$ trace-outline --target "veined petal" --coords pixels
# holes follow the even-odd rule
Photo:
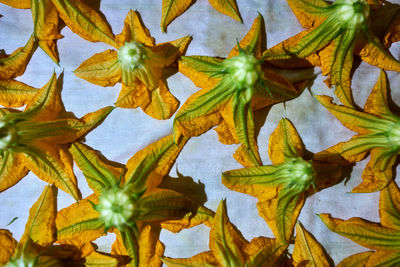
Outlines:
[[[20,243],[25,243],[27,239],[31,239],[36,244],[44,246],[51,244],[56,240],[56,229],[55,220],[57,212],[57,187],[48,185],[50,186],[46,186],[39,198],[31,208],[29,214],[28,220],[25,227],[25,231],[23,235],[20,240]]]
[[[266,48],[265,24],[262,15],[259,13],[256,19],[255,19],[251,28],[244,38],[239,42],[239,46],[249,54],[253,55],[257,58],[261,57],[262,53]],[[228,58],[231,58],[239,54],[239,49],[237,45],[229,52]],[[216,0],[211,0],[214,1]]]
[[[378,117],[374,115],[362,112],[343,106],[337,105],[332,103],[333,98],[326,96],[316,96],[317,100],[331,112],[343,125],[351,130],[360,134],[366,134],[370,133],[375,130],[380,131],[387,130],[387,122]]]
[[[317,267],[318,266],[334,266],[333,261],[326,252],[320,243],[316,240],[314,236],[305,229],[299,221],[296,225],[296,235],[295,244],[292,256],[295,264],[295,266],[300,266],[306,262],[306,265]]]
[[[1,3],[8,5],[15,8],[25,9],[29,9],[31,6],[31,1],[29,0],[0,0]]]
[[[258,198],[261,201],[271,199],[277,196],[277,188],[274,186],[278,185],[281,178],[276,176],[276,167],[270,165],[268,166],[261,166],[249,168],[245,168],[237,170],[227,171],[222,174],[222,181],[225,186],[232,190],[251,195]]]
[[[117,267],[118,265],[118,259],[114,257],[109,256],[109,255],[94,251],[85,257],[85,266],[92,267]]]
[[[12,257],[13,256],[16,249],[18,243],[17,242],[13,237],[11,232],[5,229],[0,229],[0,264],[6,264]]]
[[[380,76],[372,91],[367,100],[364,107],[365,112],[386,118],[389,118],[394,116],[392,112],[390,111],[388,101],[388,90],[389,86],[387,76],[385,72],[381,70]]]
[[[162,12],[160,25],[162,32],[166,33],[167,26],[177,17],[187,10],[195,1],[196,0],[162,0]]]
[[[386,30],[383,40],[382,41],[385,48],[390,47],[391,44],[396,42],[400,41],[400,13],[398,9],[397,8],[397,12],[394,15],[389,26]],[[389,3],[384,3],[387,4]]]
[[[175,117],[174,124],[174,135],[179,139],[179,134],[183,134],[185,136],[197,136],[205,132],[220,122],[221,115],[217,112],[230,101],[236,88],[229,79],[222,79],[215,87],[210,90],[208,89],[202,89],[191,96],[188,99],[182,106]]]
[[[47,121],[58,118],[59,114],[65,111],[61,98],[61,89],[57,78],[54,72],[47,84],[43,86],[31,101],[26,105],[24,114],[24,118],[28,117],[34,120],[38,121],[45,120]],[[63,75],[59,77],[59,81],[63,79]]]
[[[135,41],[146,45],[151,47],[155,45],[155,40],[151,36],[149,31],[143,23],[140,14],[136,11],[130,10],[125,18],[123,31],[115,37],[118,47],[123,46],[127,42]]]
[[[93,194],[88,197],[70,206],[59,211],[56,218],[57,234],[57,242],[64,244],[68,244],[75,245],[79,249],[85,246],[88,242],[92,241],[105,234],[104,231],[104,223],[98,219],[99,213],[93,209],[91,202],[98,205],[98,199],[97,195]]]
[[[271,160],[274,164],[279,164],[284,162],[288,159],[292,158],[303,157],[305,149],[304,145],[293,124],[287,119],[282,119],[279,123],[278,127],[274,131],[271,135],[269,140],[268,153]]]
[[[34,39],[34,36],[32,35],[24,47],[19,48],[10,55],[4,58],[0,59],[0,80],[6,80],[14,78],[23,74],[30,59],[37,47],[37,43]]]
[[[368,267],[374,267],[381,266],[394,267],[399,265],[400,263],[400,255],[398,251],[376,251],[374,254],[369,257],[367,262],[365,266]]]
[[[139,242],[139,262],[140,266],[149,267],[157,266],[161,266],[162,264],[161,258],[163,255],[165,248],[159,239],[156,233],[151,225],[147,225],[140,231]]]
[[[144,112],[150,116],[156,119],[162,120],[169,119],[175,112],[179,106],[179,101],[170,93],[169,89],[164,81],[160,81],[158,88],[151,90],[150,101],[148,104],[141,106]]]
[[[233,112],[231,113],[233,117],[235,132],[239,140],[242,145],[240,151],[245,155],[246,161],[248,161],[247,165],[253,166],[257,166],[262,164],[259,154],[254,129],[253,112],[250,103],[245,103],[245,102],[241,95],[233,98],[232,102],[232,106]]]
[[[187,197],[184,195],[171,190],[154,188],[141,197],[138,204],[140,208],[139,208],[137,217],[137,221],[144,221],[148,222],[182,218],[188,213],[194,214],[197,208],[197,205]]]
[[[13,80],[0,80],[0,105],[7,107],[20,107],[28,103],[35,95],[39,90],[23,83],[18,81]]]
[[[118,63],[117,51],[113,50],[108,50],[94,55],[82,63],[74,72],[75,75],[97,85],[104,86],[114,86],[116,83],[121,81],[121,68],[119,62]]]
[[[247,262],[247,266],[254,266],[267,267],[271,266],[276,267],[280,266],[279,260],[287,247],[287,246],[282,244],[275,239],[263,237],[256,237],[251,240],[251,242],[244,247],[244,252],[249,256]]]
[[[392,56],[392,54],[385,49],[381,44],[379,39],[371,33],[366,40],[359,45],[356,52],[361,58],[364,61],[371,65],[376,66],[382,69],[395,71],[400,72],[400,62]]]
[[[113,243],[113,248],[118,248],[123,251],[123,255],[127,255],[131,258],[131,262],[125,266],[130,267],[138,267],[140,263],[139,260],[139,249],[138,238],[131,227],[124,227],[124,228],[116,231],[117,237],[116,243],[119,245],[114,246],[114,244]]]
[[[211,77],[214,73],[220,72],[221,68],[222,59],[204,56],[183,56],[179,62],[179,71],[192,80],[194,84],[198,87],[205,89],[211,89],[217,84],[220,79]]]
[[[3,155],[0,156],[1,160],[0,173],[0,192],[4,191],[19,182],[22,178],[26,176],[29,170],[25,166],[23,161],[23,157],[20,153],[16,153],[7,151],[3,151]]]
[[[130,187],[135,192],[140,192],[147,188],[149,190],[158,186],[161,182],[165,175],[167,175],[183,147],[186,143],[188,139],[183,139],[179,142],[175,143],[172,134],[151,144],[142,150],[136,153],[133,157],[129,159],[126,165],[127,168],[127,172],[125,176],[125,185]]]
[[[46,0],[42,1],[38,0],[32,0],[31,3],[31,8],[34,26],[34,33],[35,37],[39,39],[39,45],[43,50],[54,62],[59,63],[59,58],[56,43],[57,40],[63,37],[60,33],[58,26],[59,22],[59,14],[57,10],[53,4],[52,0]]]
[[[373,251],[368,251],[366,252],[358,253],[350,256],[341,261],[337,266],[338,267],[364,267],[368,261],[371,255],[375,254],[374,253]]]
[[[346,220],[344,220],[333,218],[328,214],[320,214],[319,216],[329,229],[343,236],[348,238],[357,243],[370,249],[379,250],[399,250],[400,246],[400,235],[398,231],[393,229],[385,228],[378,224],[369,222],[360,218],[353,218]]]
[[[209,267],[218,266],[219,263],[211,251],[207,251],[209,252],[204,252],[196,255],[190,258],[182,259],[174,259],[167,257],[165,257],[161,258],[162,261],[166,266],[171,267]]]
[[[311,28],[320,24],[321,24],[324,19],[326,19],[326,13],[327,9],[325,8],[329,6],[329,4],[322,0],[288,0],[288,3],[292,10],[295,15],[301,24],[303,28]]]
[[[98,12],[80,0],[52,0],[58,11],[60,16],[70,29],[77,34],[83,38],[89,41],[96,42],[103,42],[115,47],[116,45],[112,31],[109,25]]]
[[[37,175],[41,179],[48,183],[56,185],[60,189],[69,194],[77,200],[80,199],[80,193],[77,185],[76,178],[73,172],[72,163],[72,159],[69,153],[64,149],[57,145],[52,145],[42,142],[41,143],[37,142],[36,147],[31,147],[23,152],[23,161],[27,168]]]
[[[379,209],[380,217],[382,226],[393,229],[400,229],[400,190],[396,183],[392,182],[385,188],[380,192]]]
[[[294,194],[287,190],[286,189],[284,193],[282,189],[277,198],[276,198],[262,202],[258,202],[257,205],[259,212],[260,216],[263,217],[273,232],[280,242],[287,243],[289,242],[293,234],[296,222],[301,210],[304,205],[305,201],[305,197],[304,193],[298,194]]]
[[[371,150],[370,156],[370,160],[364,170],[362,176],[363,182],[356,187],[352,189],[352,193],[366,193],[373,192],[381,190],[390,183],[393,179],[392,167],[398,155],[395,155],[386,149],[376,148]]]
[[[122,88],[118,97],[117,101],[115,102],[115,106],[123,108],[136,108],[140,106],[150,105],[151,97],[150,92],[144,84],[139,81],[134,84],[130,86],[126,85],[122,82]]]
[[[336,86],[335,93],[343,104],[349,107],[353,107],[354,103],[351,92],[351,84],[350,75],[353,63],[353,52],[355,43],[355,39],[357,36],[357,31],[354,29],[346,29],[324,49],[319,53],[321,61],[321,66],[324,75],[330,75],[332,84]]]
[[[69,150],[71,153],[75,162],[82,171],[91,189],[95,191],[99,195],[103,189],[110,188],[116,184],[120,178],[122,178],[125,169],[116,166],[105,160],[104,157],[100,156],[98,152],[79,142],[74,142]]]
[[[231,224],[227,215],[226,209],[226,205],[225,201],[221,201],[218,208],[213,221],[211,228],[209,245],[214,255],[218,261],[222,266],[245,266],[245,256],[241,252],[244,245],[248,243],[242,236],[240,232]]]
[[[224,14],[236,20],[236,21],[243,22],[237,6],[236,0],[209,0],[210,4],[217,10],[223,14]]]

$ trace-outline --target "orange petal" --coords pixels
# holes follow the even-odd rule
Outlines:
[[[140,14],[136,11],[130,10],[125,18],[123,31],[118,35],[116,36],[116,40],[118,47],[123,46],[125,42],[138,41],[136,42],[142,43],[148,46],[155,46],[155,40],[151,36],[149,31],[143,23]]]
[[[390,116],[388,117],[393,117],[393,113],[390,111],[388,101],[388,90],[389,86],[387,76],[385,72],[382,69],[378,80],[368,98],[366,102],[364,107],[364,111],[369,113],[383,117]]]
[[[320,8],[324,8],[329,6],[328,3],[322,0],[288,0],[288,3],[292,10],[295,15],[301,24],[303,28],[307,28],[308,29],[320,25],[326,17],[320,13],[322,13]]]
[[[337,266],[338,267],[364,267],[368,261],[371,255],[375,254],[374,253],[373,251],[368,251],[366,252],[358,253],[350,256],[341,261]]]
[[[0,229],[0,264],[6,264],[13,256],[17,246],[17,242],[13,237],[11,232],[5,229]]]
[[[13,80],[0,80],[0,105],[7,107],[20,107],[28,103],[35,95],[39,90],[23,83],[18,81]]]
[[[1,3],[8,5],[15,8],[26,9],[30,9],[31,7],[31,0],[0,0]]]
[[[97,85],[104,86],[114,86],[116,83],[121,81],[121,68],[117,56],[117,51],[113,50],[108,50],[96,54],[91,57],[82,63],[74,72],[75,75]]]
[[[215,266],[219,266],[219,263],[215,257],[212,252],[205,252],[198,254],[190,258],[182,259],[174,259],[167,257],[165,257],[161,258],[162,261],[166,266],[171,267],[179,267],[183,266],[192,267],[198,267]]]
[[[136,83],[130,86],[128,86],[123,83],[122,84],[122,88],[115,104],[117,107],[126,108],[136,108],[143,105],[149,105],[151,100],[150,92],[143,83],[139,82]]]
[[[163,0],[162,3],[162,11],[161,20],[160,24],[162,32],[166,33],[167,26],[177,17],[187,10],[196,0]]]
[[[28,171],[23,161],[23,157],[20,153],[16,153],[4,151],[2,158],[1,156],[0,180],[0,192],[4,191],[17,183],[24,177],[27,175]]]
[[[139,242],[139,265],[144,267],[161,266],[162,263],[160,258],[161,258],[164,252],[165,248],[163,244],[160,241],[156,232],[153,230],[151,225],[147,225],[140,231]]]
[[[14,78],[23,74],[30,59],[37,47],[37,44],[32,35],[24,47],[19,48],[10,55],[4,58],[0,58],[0,80],[6,80]]]
[[[217,10],[222,13],[236,20],[236,21],[243,22],[237,6],[237,4],[235,0],[209,0],[210,4]]]
[[[379,210],[381,221],[382,226],[389,228],[396,229],[400,229],[400,190],[395,182],[391,182],[387,187],[382,190],[380,194],[379,205]]]
[[[278,127],[274,131],[271,135],[269,139],[268,153],[270,158],[274,165],[279,164],[285,162],[287,158],[303,157],[305,149],[304,145],[293,124],[287,119],[282,119],[279,123]]]

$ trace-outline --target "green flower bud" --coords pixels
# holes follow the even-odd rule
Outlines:
[[[369,7],[368,3],[364,0],[337,0],[333,5],[337,6],[336,13],[338,20],[342,22],[344,28],[355,28],[357,29],[361,27],[361,25],[365,23],[369,16]]]
[[[141,65],[146,56],[142,45],[138,43],[133,41],[134,42],[129,42],[125,43],[122,47],[119,48],[118,53],[118,59],[122,66],[128,69],[134,69]]]
[[[259,80],[262,75],[261,61],[256,58],[252,55],[244,53],[240,53],[239,55],[225,60],[223,64],[225,68],[230,73],[233,80],[238,86],[240,88],[253,88]]]
[[[100,213],[100,217],[104,222],[107,228],[112,226],[117,228],[131,223],[133,214],[134,215],[136,204],[133,198],[132,198],[122,190],[120,188],[116,187],[103,192],[100,197],[99,204],[94,208]]]

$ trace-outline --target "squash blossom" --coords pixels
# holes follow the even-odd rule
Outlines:
[[[338,0],[331,4],[322,0],[287,0],[290,6],[303,27],[308,29],[286,40],[264,52],[265,60],[275,65],[294,68],[310,64],[320,66],[324,75],[329,75],[327,82],[328,86],[335,85],[335,93],[343,104],[350,107],[355,105],[351,94],[351,74],[353,63],[353,53],[369,64],[388,70],[400,71],[400,62],[393,57],[382,45],[379,39],[371,29],[371,20],[380,20],[378,10],[383,7],[377,6],[378,11],[372,10],[366,0]],[[383,28],[390,26],[385,24]]]

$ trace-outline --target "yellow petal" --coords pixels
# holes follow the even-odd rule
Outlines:
[[[172,95],[164,82],[160,81],[158,88],[151,90],[150,102],[146,105],[142,105],[141,107],[145,113],[152,117],[156,119],[163,120],[168,119],[174,114],[177,109],[179,105],[179,101]]]
[[[172,135],[169,135],[149,145],[145,148],[138,152],[132,157],[128,161],[126,165],[127,168],[127,172],[125,176],[125,184],[130,184],[137,192],[141,192],[146,188],[149,190],[158,186],[161,182],[165,175],[167,175],[183,147],[186,143],[188,139],[182,139],[180,143],[175,143]]]
[[[333,218],[328,214],[320,214],[319,216],[321,219],[330,230],[335,232],[361,245],[370,249],[377,250],[399,250],[400,246],[398,241],[400,237],[398,230],[395,230],[383,227],[379,224],[370,222],[356,217],[344,220]]]
[[[83,144],[79,142],[74,142],[69,150],[73,156],[74,160],[85,176],[89,186],[93,191],[100,195],[103,188],[110,188],[114,186],[119,180],[122,176],[124,172],[124,168],[108,161],[98,152]]]
[[[215,257],[212,252],[204,252],[199,254],[198,254],[190,258],[184,259],[174,259],[166,257],[162,257],[162,261],[166,266],[171,267],[202,267],[219,266],[219,263]]]
[[[275,239],[263,237],[257,237],[252,239],[250,243],[244,247],[244,251],[249,257],[247,264],[249,266],[254,266],[267,267],[272,266],[276,267],[281,266],[278,259],[282,258],[282,253],[286,250],[287,246],[280,243]]]
[[[32,8],[31,7],[31,1],[29,0],[0,0],[1,3],[8,5],[15,8],[26,9]]]
[[[301,24],[303,28],[307,28],[308,29],[318,25],[322,23],[322,22],[326,17],[322,15],[318,8],[323,7],[328,7],[329,5],[328,3],[322,0],[288,0],[288,3],[292,10],[295,15]]]
[[[99,218],[99,213],[93,209],[92,205],[89,201],[93,202],[94,204],[98,204],[98,198],[94,193],[88,197],[70,206],[59,211],[56,218],[57,234],[57,242],[63,244],[67,244],[76,246],[80,250],[87,248],[87,244],[92,241],[105,234],[104,231],[104,224],[95,219]],[[85,255],[81,255],[84,257],[91,253],[90,249],[85,249]]]
[[[374,254],[369,257],[367,262],[365,266],[367,267],[384,266],[398,266],[400,263],[400,256],[398,251],[376,251]]]
[[[92,267],[117,267],[118,265],[118,260],[115,258],[99,252],[94,251],[85,257],[85,266]]]
[[[239,43],[239,46],[243,49],[247,50],[248,53],[250,53],[256,57],[259,58],[264,50],[266,49],[266,44],[265,27],[264,20],[261,14],[259,14],[253,23],[251,28],[248,32]],[[229,58],[239,55],[239,49],[237,45],[229,52],[228,58]],[[216,0],[211,0],[214,1]]]
[[[20,238],[20,243],[25,243],[28,238],[32,239],[34,243],[44,246],[51,244],[56,240],[56,229],[55,220],[57,212],[57,188],[54,186],[46,186],[39,198],[31,208],[29,212],[28,222],[26,223],[24,235]]]
[[[108,50],[94,55],[82,63],[74,72],[75,75],[97,85],[104,86],[114,86],[116,83],[121,81],[121,68],[118,61],[117,54],[116,50]]]
[[[18,81],[12,80],[0,80],[0,105],[7,107],[20,107],[28,103],[35,95],[39,90],[23,83]]]
[[[197,210],[193,213],[188,213],[183,217],[178,219],[168,220],[161,222],[161,224],[162,228],[174,233],[180,232],[181,230],[190,228],[204,223],[205,224],[210,226],[210,222],[211,222],[214,216],[214,213],[210,210],[204,207],[200,206],[199,206]]]
[[[161,21],[160,25],[162,32],[166,33],[167,26],[177,17],[187,10],[195,1],[196,0],[162,0],[162,10]]]
[[[365,104],[364,109],[365,112],[369,113],[383,117],[389,116],[393,116],[393,113],[390,111],[388,101],[388,90],[389,86],[387,76],[385,72],[381,70],[380,76],[377,82],[372,90]]]
[[[234,134],[234,132],[228,125],[226,121],[222,121],[214,130],[216,131],[218,135],[218,139],[221,143],[229,145],[232,144],[237,144],[238,142],[237,138]],[[237,159],[240,163],[241,161]]]
[[[151,100],[150,92],[143,83],[139,82],[137,82],[137,83],[130,86],[128,86],[123,83],[122,84],[122,88],[115,104],[117,107],[126,108],[136,108],[143,105],[149,105]]]
[[[58,11],[61,17],[66,24],[72,31],[88,41],[97,42],[103,42],[115,47],[116,45],[112,31],[109,25],[99,13],[94,9],[84,3],[80,0],[52,0]]]
[[[258,202],[257,206],[260,216],[263,217],[266,222],[280,242],[288,243],[290,239],[293,234],[294,228],[298,217],[305,202],[304,192],[292,200],[283,212],[281,209],[278,197],[273,199],[262,202]]]
[[[396,71],[400,72],[400,62],[392,56],[392,54],[385,49],[381,44],[379,39],[375,36],[371,34],[372,35],[368,37],[372,39],[372,40],[367,39],[360,43],[356,49],[355,53],[357,53],[361,58],[364,61],[371,65],[376,66],[382,69]]]
[[[19,182],[22,178],[26,176],[29,170],[25,166],[22,154],[5,151],[1,157],[0,180],[0,192],[1,192],[9,188]]]
[[[160,258],[161,258],[164,252],[165,247],[160,241],[156,233],[153,229],[151,225],[147,225],[140,231],[139,242],[139,265],[145,267],[161,266],[162,263]]]
[[[238,9],[237,4],[235,0],[209,0],[210,4],[217,10],[222,13],[240,22],[242,22],[241,16]]]
[[[125,18],[123,31],[118,35],[116,36],[116,40],[118,47],[123,46],[125,42],[129,42],[134,41],[144,44],[148,46],[154,46],[155,42],[154,38],[151,36],[149,31],[143,23],[140,14],[136,11],[130,10]]]
[[[59,83],[63,78],[63,74],[57,79],[56,75],[54,72],[47,84],[43,86],[31,101],[26,105],[25,109],[26,113],[28,110],[32,117],[37,121],[44,120],[48,121],[49,120],[56,119],[60,114],[65,111],[61,98],[61,89]]]
[[[222,266],[244,266],[245,262],[245,257],[242,253],[243,246],[248,243],[242,236],[240,232],[231,224],[227,215],[225,201],[221,201],[219,205],[212,224],[210,234],[210,238],[209,245],[214,255],[218,261]]]
[[[39,39],[39,45],[50,58],[57,63],[59,62],[59,58],[56,43],[57,40],[63,37],[60,33],[59,25],[59,15],[57,10],[53,4],[51,0],[37,1],[39,0],[33,0],[31,8],[34,26],[34,33],[35,37]]]
[[[395,229],[400,229],[400,190],[395,182],[391,182],[386,188],[382,190],[380,194],[379,207],[381,223],[384,227]]]
[[[278,127],[274,131],[271,135],[269,139],[268,153],[270,158],[274,165],[279,164],[285,162],[287,158],[303,157],[305,149],[304,145],[293,124],[287,119],[282,119],[279,123]]]
[[[389,26],[386,30],[383,40],[383,44],[386,48],[390,47],[392,43],[394,43],[400,41],[400,13],[397,11],[391,22]],[[388,8],[392,8],[394,7],[390,7]],[[389,3],[384,3],[387,4]]]
[[[381,190],[391,182],[393,178],[393,174],[392,167],[396,160],[396,155],[389,156],[385,156],[387,153],[387,149],[377,148],[371,150],[370,155],[370,160],[364,170],[362,176],[363,182],[351,190],[354,193],[367,193],[376,191]],[[382,158],[382,154],[384,157],[388,157],[388,162],[387,160],[386,168],[383,170],[380,169],[380,164],[377,164],[377,159]]]
[[[294,266],[301,266],[320,267],[318,266],[324,267],[334,266],[333,261],[326,252],[320,243],[316,240],[314,236],[305,229],[300,222],[296,226],[296,235],[295,244],[292,256],[294,261]]]
[[[37,47],[37,44],[32,35],[24,47],[19,48],[10,55],[4,58],[0,58],[0,79],[3,80],[11,79],[21,75],[25,72],[26,67],[30,59]]]
[[[374,252],[370,251],[366,252],[364,252],[355,254],[348,257],[341,261],[337,266],[338,267],[365,267],[370,257],[370,256],[374,254]]]
[[[48,183],[53,184],[73,197],[77,200],[80,199],[80,193],[77,184],[76,178],[73,172],[72,158],[71,157],[67,150],[57,145],[52,145],[42,142],[37,142],[36,147],[32,147],[29,151],[23,154],[23,161],[27,168],[44,181]]]
[[[12,257],[13,256],[17,246],[17,241],[12,237],[12,233],[5,229],[0,229],[0,264],[6,264]]]

